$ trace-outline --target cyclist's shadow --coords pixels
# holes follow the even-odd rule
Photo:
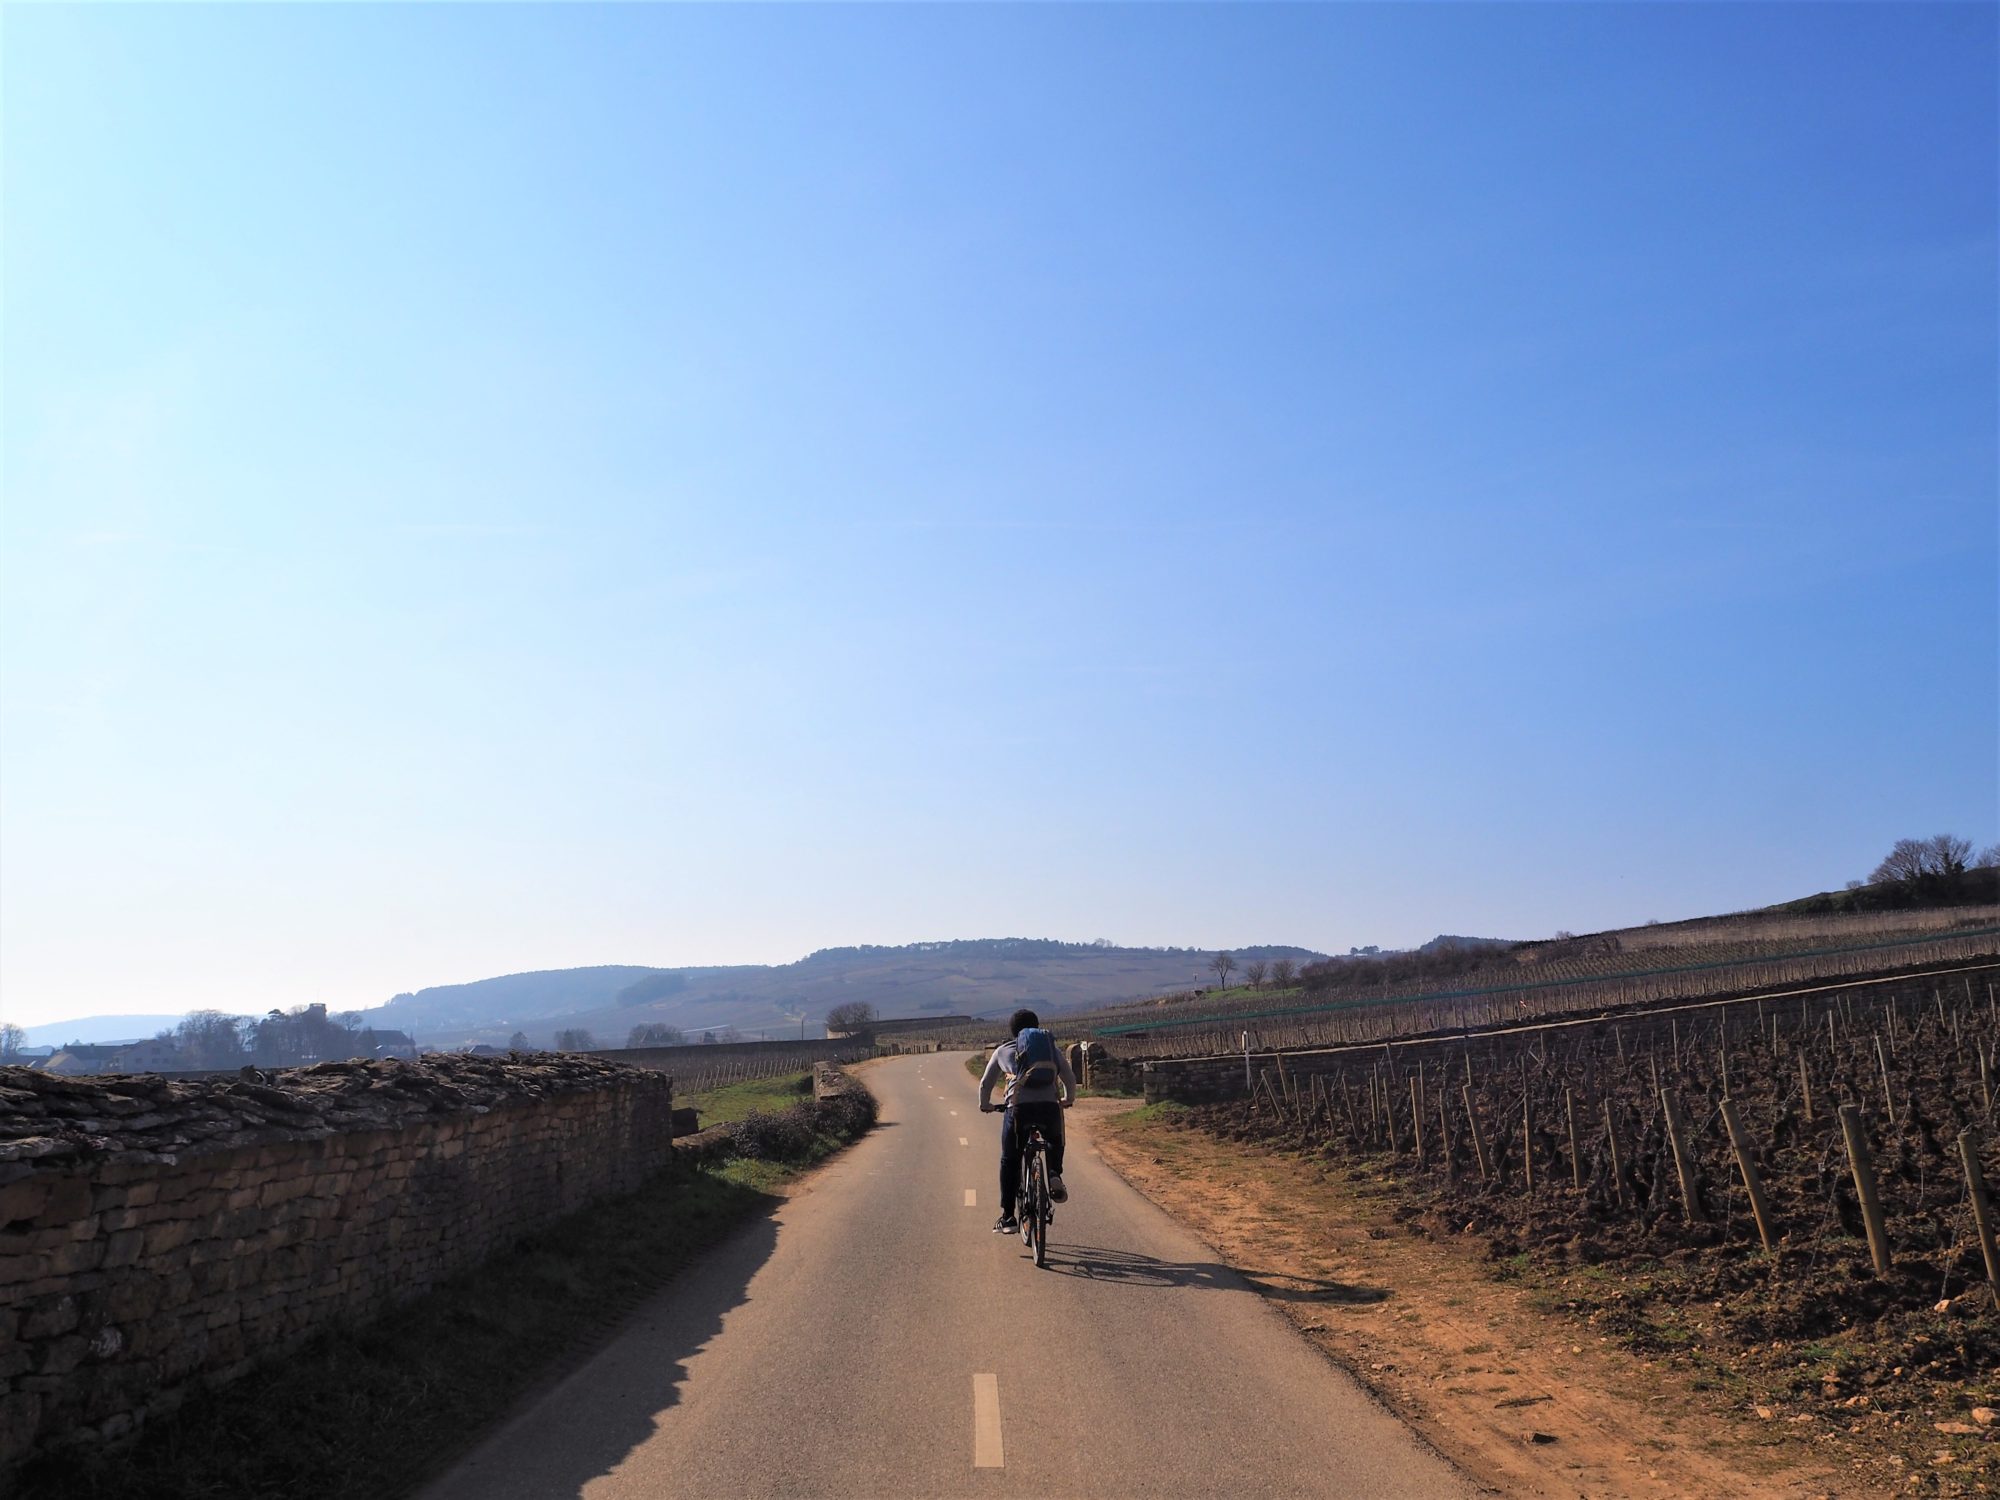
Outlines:
[[[1049,1249],[1048,1271],[1083,1279],[1135,1287],[1191,1287],[1230,1290],[1251,1289],[1279,1300],[1357,1305],[1380,1303],[1391,1295],[1386,1289],[1282,1272],[1240,1271],[1218,1263],[1166,1261],[1124,1250],[1053,1242]]]

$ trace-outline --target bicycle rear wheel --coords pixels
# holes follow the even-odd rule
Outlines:
[[[1048,1183],[1046,1157],[1038,1153],[1034,1160],[1031,1181],[1032,1216],[1035,1223],[1033,1246],[1035,1263],[1039,1269],[1047,1266],[1048,1229],[1052,1211]]]

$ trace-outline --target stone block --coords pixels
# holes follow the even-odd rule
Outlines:
[[[0,1226],[11,1224],[25,1224],[39,1219],[52,1193],[55,1180],[52,1174],[38,1174],[11,1182],[0,1189]]]
[[[62,1295],[30,1306],[26,1314],[20,1336],[23,1340],[36,1341],[67,1333],[77,1328],[81,1320],[81,1308],[75,1295]]]
[[[69,1374],[82,1363],[88,1352],[88,1341],[80,1335],[69,1334],[53,1340],[44,1345],[36,1362],[37,1374],[47,1376],[61,1376]]]
[[[149,1258],[187,1244],[194,1234],[194,1226],[187,1220],[163,1220],[145,1228],[144,1255]]]
[[[187,1197],[189,1193],[195,1189],[197,1183],[185,1177],[163,1176],[155,1179],[154,1183],[155,1193],[153,1202],[158,1204],[177,1203]]]
[[[311,1192],[312,1178],[300,1177],[287,1180],[274,1181],[265,1185],[260,1194],[259,1205],[267,1208],[294,1200]]]
[[[92,1187],[89,1179],[81,1176],[57,1176],[50,1185],[48,1195],[36,1217],[37,1224],[44,1227],[63,1227],[87,1218],[91,1213]]]
[[[34,1281],[48,1274],[49,1257],[45,1252],[21,1252],[0,1254],[0,1287]]]
[[[77,1240],[55,1251],[50,1260],[50,1269],[55,1274],[69,1276],[96,1269],[104,1258],[107,1246],[104,1239]]]
[[[18,1391],[0,1397],[0,1466],[28,1453],[39,1430],[43,1401],[39,1394]]]
[[[107,1270],[132,1265],[143,1251],[144,1231],[135,1227],[120,1230],[108,1235],[105,1252],[101,1265]]]
[[[90,1297],[89,1316],[94,1320],[124,1323],[149,1318],[160,1309],[164,1301],[164,1290],[157,1277],[141,1274],[128,1277]]]

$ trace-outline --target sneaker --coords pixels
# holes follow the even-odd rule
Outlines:
[[[1013,1234],[1018,1233],[1018,1223],[1012,1216],[1004,1215],[998,1219],[993,1227],[993,1232],[999,1234]]]
[[[1052,1200],[1057,1203],[1063,1203],[1067,1201],[1067,1189],[1060,1174],[1051,1173],[1049,1180],[1049,1194]]]

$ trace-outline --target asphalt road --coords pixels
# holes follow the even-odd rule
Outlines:
[[[890,1059],[865,1073],[882,1102],[882,1126],[823,1170],[770,1219],[749,1227],[670,1287],[589,1363],[520,1412],[427,1493],[428,1500],[640,1500],[776,1497],[1042,1497],[1469,1496],[1475,1489],[1297,1335],[1259,1295],[1098,1160],[1074,1118],[1066,1176],[1072,1201],[1056,1211],[1049,1268],[1036,1270],[1017,1237],[995,1235],[998,1115],[981,1116],[962,1053]],[[1350,1293],[1328,1286],[1296,1292],[1336,1302]]]

